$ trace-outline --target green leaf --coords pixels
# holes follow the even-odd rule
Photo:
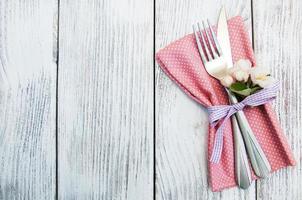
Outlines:
[[[260,86],[253,86],[255,87],[251,88],[251,94],[253,94],[262,89]]]
[[[251,94],[251,90],[253,89],[249,88],[243,90],[237,91],[239,90],[234,90],[231,88],[230,88],[232,92],[233,92],[243,97],[249,96]]]
[[[236,91],[240,91],[244,90],[248,88],[246,84],[241,82],[237,82],[233,83],[230,87],[231,90],[234,91],[232,90]]]
[[[242,97],[245,97],[250,95],[251,93],[251,88],[248,88],[246,84],[247,83],[238,82],[233,83],[230,87],[230,90],[236,94]]]

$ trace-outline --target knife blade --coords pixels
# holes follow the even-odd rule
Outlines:
[[[220,45],[220,47],[222,51],[227,63],[227,67],[229,68],[233,67],[233,64],[232,55],[229,37],[229,33],[228,29],[226,12],[224,6],[221,9],[218,22],[217,33],[217,39]]]

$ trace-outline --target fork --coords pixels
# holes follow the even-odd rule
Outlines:
[[[239,186],[245,186],[251,183],[250,178],[250,174],[245,150],[242,138],[243,137],[246,147],[248,153],[251,161],[252,166],[256,175],[260,177],[265,177],[270,173],[271,169],[270,165],[264,153],[256,139],[242,110],[236,113],[236,117],[232,115],[232,122],[234,134],[235,146],[235,161],[237,181]],[[199,23],[197,24],[198,28],[198,33],[196,30],[194,25],[193,29],[198,48],[202,61],[207,72],[212,76],[217,79],[221,79],[226,73],[228,68],[226,62],[225,58],[224,58],[217,39],[210,25],[208,19],[208,29],[210,30],[210,35],[207,30],[203,21],[203,26],[205,34],[202,33],[200,27]],[[235,96],[226,88],[225,88],[229,97],[230,102],[234,104],[238,102]],[[202,43],[199,38],[199,34],[202,41]],[[238,124],[240,129],[238,131]],[[209,35],[212,37],[211,39]]]

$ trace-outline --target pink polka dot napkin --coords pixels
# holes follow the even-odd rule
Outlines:
[[[193,34],[190,34],[172,43],[159,51],[156,55],[156,59],[162,69],[186,94],[205,107],[216,105],[224,105],[228,104],[228,98],[224,89],[217,80],[209,76],[205,70],[202,63]],[[253,131],[256,137],[264,151],[271,165],[273,172],[283,167],[295,165],[295,160],[279,124],[277,117],[270,104],[261,106],[252,108],[248,107],[244,109],[246,115]],[[223,189],[236,186],[234,166],[234,152],[232,130],[230,119],[226,125],[224,134],[222,158],[218,164],[214,164],[209,161],[213,146],[215,133],[217,129],[209,126],[208,141],[208,161],[209,183],[213,191],[219,191]],[[241,17],[237,16],[228,21],[233,60],[234,62],[241,58],[248,59],[255,65],[255,60],[249,37],[244,27],[243,21]],[[253,179],[257,178],[253,173]]]

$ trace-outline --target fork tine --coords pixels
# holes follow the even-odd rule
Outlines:
[[[221,56],[222,55],[222,51],[217,38],[216,35],[215,35],[213,30],[210,24],[209,19],[207,19],[208,26],[210,29],[211,35],[213,39],[215,45],[219,55]]]
[[[207,40],[209,44],[211,51],[213,54],[214,58],[218,58],[218,56],[216,52],[212,43],[212,41],[209,35],[207,30],[206,29],[205,23],[206,22],[202,21],[204,30],[205,30]]]
[[[201,30],[199,23],[197,23],[198,29],[198,31],[201,37],[203,45],[205,49],[207,55],[206,56],[210,62],[212,59],[212,57],[207,46],[207,44],[204,38],[203,32]]]
[[[199,37],[194,25],[193,26],[192,25],[195,37],[197,44],[198,49],[203,63],[204,65],[207,61],[202,48],[202,45],[201,45]]]

